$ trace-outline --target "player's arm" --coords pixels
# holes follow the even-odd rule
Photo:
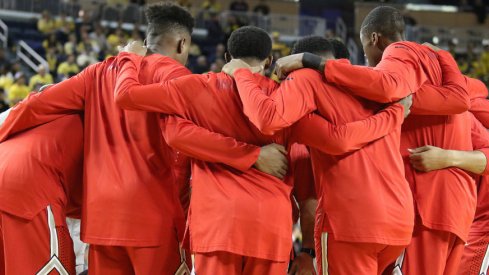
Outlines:
[[[234,76],[240,97],[243,103],[243,111],[253,124],[264,134],[271,135],[278,131],[291,125],[307,114],[316,109],[314,91],[317,87],[314,84],[315,81],[321,83],[321,78],[319,74],[311,70],[306,69],[297,71],[291,74],[289,78],[281,83],[280,87],[269,96],[264,93],[250,70],[246,68],[235,70]]]
[[[471,116],[472,120],[472,131],[471,129],[473,147],[474,151],[469,151],[449,150],[431,146],[425,146],[411,150],[410,161],[414,168],[420,171],[425,172],[453,167],[456,167],[475,174],[484,175],[489,174],[489,168],[487,158],[489,155],[489,133],[475,117]]]
[[[200,91],[204,88],[198,80],[194,76],[190,75],[159,83],[147,85],[142,85],[139,81],[139,73],[141,66],[141,61],[145,57],[130,53],[124,52],[119,54],[118,59],[118,63],[119,71],[116,83],[115,93],[114,97],[117,105],[123,109],[134,110],[138,110],[150,112],[158,112],[166,114],[185,116],[186,111],[186,96],[190,99],[193,93]]]
[[[63,115],[77,113],[84,110],[86,88],[93,80],[94,73],[98,65],[92,65],[79,74],[57,84],[52,85],[41,92],[37,93],[31,93],[27,98],[20,102],[11,109],[7,117],[0,128],[0,141],[5,140],[8,136],[19,132],[54,120]]]
[[[297,255],[290,269],[289,274],[303,274],[302,271],[306,274],[313,274],[314,269],[313,262],[313,258],[310,253],[314,251],[314,239],[315,213],[317,205],[313,172],[309,153],[306,147],[300,144],[293,144],[290,149],[291,169],[294,180],[294,185],[293,194],[299,205],[300,224],[302,235],[302,252]]]
[[[489,128],[489,100],[485,98],[476,98],[471,100],[471,105],[470,112],[485,126],[483,127]]]
[[[449,115],[462,113],[468,110],[470,106],[470,96],[471,90],[475,90],[477,87],[472,80],[467,80],[461,73],[456,62],[449,52],[441,50],[437,52],[438,54],[438,58],[442,71],[443,82],[441,87],[428,84],[425,84],[414,94],[413,99],[412,113],[419,115]]]
[[[323,118],[315,114],[308,115],[300,120],[291,127],[291,141],[301,143],[319,150],[326,154],[335,155],[340,155],[360,149],[366,145],[395,131],[400,129],[405,117],[409,112],[410,102],[410,96],[401,102],[392,105],[381,111],[377,114],[366,119],[339,125],[335,125]]]
[[[374,101],[384,103],[394,102],[403,98],[415,91],[420,87],[425,80],[424,75],[420,74],[419,62],[415,53],[407,47],[401,44],[392,44],[384,51],[382,60],[375,68],[352,65],[346,60],[330,60],[308,53],[304,53],[288,56],[277,60],[278,72],[283,75],[293,70],[304,67],[312,68],[321,71],[326,77],[327,81],[339,86],[345,87],[353,94]]]

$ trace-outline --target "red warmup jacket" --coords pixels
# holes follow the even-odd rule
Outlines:
[[[114,101],[115,80],[119,70],[117,66],[117,56],[88,67],[78,75],[50,87],[41,93],[31,95],[13,108],[0,130],[0,141],[23,130],[46,123],[73,113],[84,113],[84,183],[85,192],[82,221],[82,238],[85,242],[102,245],[137,246],[154,246],[164,244],[163,236],[168,236],[164,232],[183,232],[184,216],[179,200],[177,189],[187,177],[180,174],[186,168],[176,167],[175,152],[165,143],[161,133],[161,126],[166,123],[160,114],[136,111],[129,111],[119,108]],[[226,150],[227,163],[237,168],[246,170],[255,162],[259,152],[259,147],[242,144],[237,145],[222,135],[217,135],[184,120],[175,118],[172,121],[174,128],[173,136],[183,135],[182,139],[195,139],[195,135],[199,137],[199,148],[204,156],[212,160],[218,156],[219,152],[202,150],[208,144],[213,145],[212,149],[221,145],[226,146],[232,143],[233,149]],[[184,66],[169,58],[160,58],[155,55],[149,55],[143,62],[139,76],[142,83],[152,83],[176,78],[190,73]],[[70,137],[67,133],[64,137],[69,141]]]
[[[487,234],[489,231],[489,176],[481,176],[476,178],[478,192],[477,195],[477,207],[475,217],[471,229],[471,233],[476,234]],[[486,99],[487,95],[487,87],[481,85],[480,89],[472,91],[473,92],[481,91],[475,95],[480,97],[474,97],[471,102],[471,106],[470,111],[483,126],[485,129],[489,129],[489,101]],[[476,139],[473,139],[474,149],[482,148],[482,144],[477,144],[476,141],[480,141],[480,138]],[[481,131],[479,136],[487,138],[487,130],[485,131]]]
[[[346,88],[355,95],[382,102],[396,100],[414,92],[413,111],[403,124],[401,139],[401,153],[404,158],[406,174],[415,199],[417,212],[424,226],[433,229],[451,232],[466,240],[476,206],[476,187],[472,177],[460,169],[451,168],[424,173],[416,172],[410,164],[408,149],[429,145],[456,150],[472,150],[470,131],[470,121],[468,116],[461,114],[470,108],[470,101],[468,85],[479,85],[470,79],[464,79],[450,54],[445,51],[434,52],[427,47],[411,42],[404,41],[391,44],[385,49],[381,62],[374,68],[354,66],[336,61],[327,61],[325,68],[326,81]],[[439,93],[433,92],[433,87],[425,84],[438,85]]]
[[[69,216],[80,219],[81,213],[83,166],[83,131],[82,118],[78,115],[70,115],[58,119],[14,136],[0,144],[0,203],[0,210],[15,216],[30,220],[49,205],[54,204],[64,206],[64,212]]]
[[[292,225],[290,201],[291,185],[253,169],[243,172],[218,164],[194,160],[192,168],[192,197],[189,217],[191,248],[193,252],[202,253],[221,250],[242,255],[278,261],[285,261],[289,259],[291,244],[291,231]],[[182,116],[214,132],[251,144],[261,146],[272,142],[292,144],[293,138],[285,132],[272,136],[263,135],[248,119],[242,112],[243,107],[232,78],[222,73],[201,75],[193,75],[151,85],[142,86],[134,75],[141,69],[141,63],[145,58],[126,53],[116,89],[116,100],[122,108],[153,111]],[[316,116],[307,117],[296,126],[301,131],[311,131],[309,142],[325,150],[344,153],[344,150],[351,150],[399,129],[403,119],[403,108],[399,105],[394,105],[372,118],[343,125],[335,126]],[[262,84],[263,92],[267,93],[277,87],[276,83],[260,75],[251,75],[253,79]],[[167,136],[167,141],[172,145],[172,138]],[[344,138],[358,137],[345,142]],[[296,140],[302,144],[306,140]]]

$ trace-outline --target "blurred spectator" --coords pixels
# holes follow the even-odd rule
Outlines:
[[[225,61],[222,59],[216,59],[214,63],[212,63],[210,67],[210,71],[216,73],[221,72],[222,69],[225,64]]]
[[[100,52],[100,48],[96,41],[90,38],[90,37],[86,31],[82,31],[80,34],[81,40],[78,44],[77,47],[77,51],[78,53],[87,52],[93,52],[97,54]]]
[[[209,13],[209,19],[205,21],[205,28],[207,29],[208,33],[208,38],[206,39],[206,43],[203,44],[215,45],[224,41],[225,35],[225,34],[220,23],[219,17],[218,13],[214,12],[210,12],[212,13]]]
[[[48,35],[48,36],[42,43],[42,45],[46,51],[50,48],[52,48],[56,49],[57,52],[61,52],[62,50],[62,45],[59,41],[55,33],[52,33]]]
[[[231,14],[230,14],[227,19],[227,24],[225,32],[225,40],[226,42],[232,32],[242,26],[237,17]]]
[[[56,74],[56,70],[58,61],[58,57],[55,48],[49,48],[47,51],[46,56],[45,56],[49,66],[49,72],[53,74]]]
[[[243,12],[247,12],[249,9],[248,2],[247,4],[246,0],[234,0],[230,5],[230,10],[233,11]]]
[[[196,44],[192,42],[189,50],[189,55],[192,56],[196,57],[201,55],[201,51],[199,46]]]
[[[194,73],[197,74],[201,74],[209,71],[209,67],[206,56],[202,55],[197,58],[197,62],[193,70]]]
[[[101,51],[104,51],[107,47],[107,35],[105,30],[103,26],[99,23],[95,25],[94,31],[89,34],[90,38],[95,41],[96,41]]]
[[[0,90],[0,112],[3,112],[9,109],[9,105],[7,103],[5,99],[5,92],[1,87]]]
[[[98,58],[97,54],[93,51],[85,51],[85,50],[80,52],[76,59],[76,64],[82,69],[92,64],[94,64],[98,62]],[[75,73],[73,70],[72,73]]]
[[[23,73],[19,72],[15,75],[15,80],[13,84],[7,89],[7,98],[10,106],[14,106],[14,105],[22,100],[26,97],[27,97],[30,91],[29,87],[26,84],[26,79]]]
[[[212,63],[217,59],[223,59],[226,49],[224,45],[225,44],[219,43],[216,47],[214,53],[209,54],[208,59],[210,60],[208,61]]]
[[[81,12],[80,10],[82,20],[79,26],[80,30],[82,28],[86,30],[89,33],[93,31],[94,29],[94,23],[92,22],[95,22],[87,11],[82,10]]]
[[[75,56],[73,55],[68,55],[67,60],[59,65],[57,70],[58,76],[59,77],[66,77],[73,73],[77,73],[80,71],[78,66],[75,62]]]
[[[14,81],[14,77],[10,71],[11,67],[12,67],[11,64],[2,64],[0,67],[0,89],[6,90],[12,85]]]
[[[38,21],[37,24],[38,30],[42,33],[46,35],[52,33],[56,30],[56,24],[50,13],[46,10],[45,9],[42,13],[41,17]]]
[[[38,90],[34,88],[36,87],[34,86],[38,85],[53,84],[53,79],[52,75],[48,73],[44,65],[39,65],[38,69],[37,74],[36,74],[30,78],[29,83],[29,87],[31,91],[34,90]]]
[[[202,3],[202,7],[203,11],[207,12],[218,13],[221,11],[221,4],[215,0],[207,0]]]
[[[290,52],[290,48],[284,43],[280,41],[280,33],[278,32],[273,32],[272,35],[272,52],[275,53],[279,53],[281,57],[288,55]]]
[[[76,54],[76,51],[78,43],[77,38],[75,33],[71,33],[69,36],[69,40],[64,45],[64,53],[67,55],[71,55]]]
[[[137,41],[141,41],[142,43],[143,39],[139,30],[139,26],[135,26],[135,27],[132,32],[131,35],[131,37],[128,42]]]
[[[61,12],[59,16],[55,21],[55,26],[56,30],[63,33],[67,35],[75,30],[75,24],[72,18],[67,16],[66,13],[62,12]]]
[[[253,12],[266,16],[267,15],[270,13],[270,7],[266,4],[266,0],[260,0],[258,4],[254,7]]]
[[[107,43],[108,43],[110,47],[115,48],[120,45],[125,45],[127,39],[126,35],[122,29],[122,28],[120,25],[115,31],[115,32],[109,35],[107,39]]]

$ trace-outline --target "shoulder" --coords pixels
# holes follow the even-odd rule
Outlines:
[[[289,82],[294,81],[292,82],[311,83],[320,83],[325,82],[323,75],[319,72],[319,71],[307,68],[297,70],[289,74],[282,82],[283,83]]]

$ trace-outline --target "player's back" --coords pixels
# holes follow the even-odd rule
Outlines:
[[[48,205],[61,203],[66,209],[62,210],[76,218],[80,216],[82,194],[83,148],[83,131],[82,118],[78,115],[69,115],[16,135],[0,144],[0,197],[0,210],[22,218],[31,219]]]
[[[412,114],[407,118],[402,127],[401,144],[401,154],[405,160],[406,176],[410,184],[424,225],[428,226],[434,229],[450,231],[462,238],[466,237],[474,211],[475,191],[474,180],[465,172],[456,168],[450,168],[424,173],[418,173],[412,167],[409,160],[409,149],[430,145],[453,150],[472,150],[472,144],[470,140],[470,121],[466,113],[455,115],[418,115]],[[437,56],[427,47],[411,42],[396,43],[407,47],[416,53],[421,69],[426,78],[425,84],[442,85],[441,68],[437,60]]]
[[[338,156],[325,154],[315,149],[311,149],[311,155],[313,163],[316,181],[319,181],[322,194],[321,201],[325,218],[323,232],[333,232],[338,240],[362,242],[373,242],[394,245],[406,245],[410,241],[414,219],[412,197],[408,184],[405,179],[402,159],[399,153],[400,128],[386,136],[369,144],[358,151]],[[327,83],[319,72],[307,68],[291,73],[290,78],[307,79],[313,89],[315,104],[320,115],[334,124],[339,125],[364,119],[373,115],[383,108],[381,104],[356,97],[339,87]]]
[[[85,133],[86,155],[85,161],[86,173],[86,208],[82,233],[85,241],[96,244],[140,246],[145,245],[161,245],[169,235],[174,235],[176,218],[183,215],[176,193],[172,168],[174,157],[173,151],[164,143],[159,125],[160,114],[137,111],[123,110],[116,105],[114,98],[115,82],[118,70],[116,63],[118,57],[107,60],[85,70],[82,76],[90,83],[85,89]],[[165,70],[169,73],[163,76],[171,76],[176,65],[170,62],[162,63],[153,62],[153,58],[149,57],[140,73],[141,81],[145,83],[152,83],[157,70]]]
[[[223,250],[242,255],[280,261],[286,261],[289,257],[291,242],[290,234],[292,226],[290,196],[291,186],[276,178],[255,169],[241,172],[224,165],[194,160],[192,170],[192,196],[189,215],[192,250],[201,253],[219,250]],[[240,141],[260,146],[275,142],[283,142],[282,138],[265,136],[254,126],[242,112],[243,107],[236,87],[232,78],[223,73],[210,73],[203,75],[194,75],[180,78],[175,86],[181,91],[179,101],[184,102],[184,117],[203,127],[226,136],[233,137]],[[274,88],[274,82],[260,75],[255,75],[265,87]]]

